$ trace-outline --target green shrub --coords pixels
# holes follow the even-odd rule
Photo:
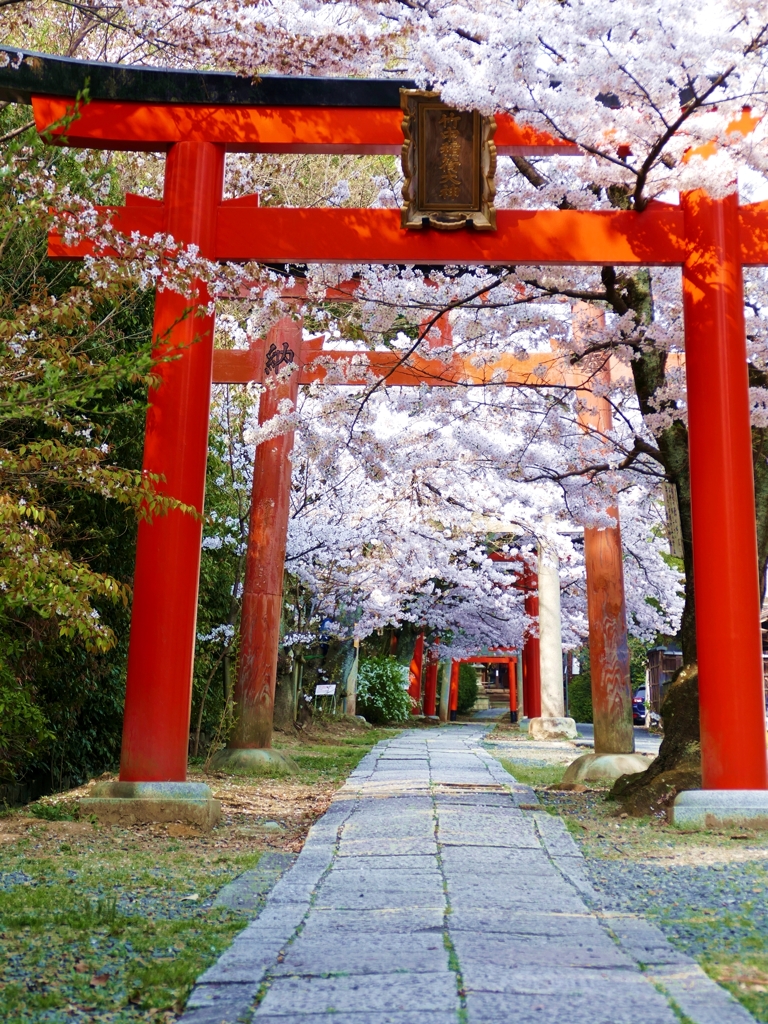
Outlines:
[[[411,713],[412,701],[407,691],[408,683],[408,667],[400,664],[393,656],[370,658],[363,660],[360,665],[357,686],[357,702],[358,710],[371,724],[380,725],[407,719]]]
[[[476,702],[478,693],[477,670],[470,664],[462,663],[459,667],[459,678],[457,711],[461,714],[465,714],[469,712]]]
[[[593,710],[591,688],[591,681],[589,675],[583,673],[572,678],[568,689],[569,709],[570,716],[580,723],[593,723]]]

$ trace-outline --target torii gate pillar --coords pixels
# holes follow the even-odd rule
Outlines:
[[[285,758],[271,747],[281,616],[283,581],[289,515],[292,464],[290,458],[295,435],[290,430],[258,444],[255,457],[248,542],[241,617],[241,640],[237,681],[234,690],[235,724],[226,748],[215,754],[211,764],[218,769],[245,768],[268,762],[286,764]],[[287,399],[296,407],[302,358],[302,323],[286,316],[270,329],[267,335],[267,351],[287,352],[296,368],[287,381],[270,383],[269,373],[265,370],[267,389],[260,398],[259,423],[263,424],[279,413],[280,402]],[[276,375],[280,371],[278,362],[273,368]]]
[[[194,649],[200,563],[214,336],[214,317],[207,312],[209,297],[204,285],[198,281],[198,296],[192,301],[173,291],[159,291],[156,297],[153,336],[156,353],[179,352],[175,358],[154,367],[162,382],[150,393],[146,424],[143,471],[164,478],[157,488],[194,509],[197,515],[175,510],[139,523],[119,782],[97,784],[83,808],[106,822],[184,820],[210,827],[220,816],[220,806],[204,783],[186,783]],[[183,141],[171,146],[167,154],[164,191],[165,231],[188,244],[196,244],[203,257],[213,255],[217,212],[223,192],[224,146],[212,143]]]
[[[716,821],[768,820],[768,783],[754,491],[738,195],[714,201],[701,191],[681,196],[690,253],[683,267],[683,282],[690,467],[703,790],[678,794],[672,815],[676,824],[708,826]],[[713,790],[742,791],[728,794]]]

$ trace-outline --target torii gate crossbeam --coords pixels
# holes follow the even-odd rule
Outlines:
[[[706,789],[768,789],[753,477],[743,298],[742,265],[768,265],[768,203],[740,207],[736,195],[717,201],[698,191],[684,195],[679,206],[652,203],[645,212],[499,211],[497,232],[403,231],[397,211],[256,209],[222,201],[224,152],[339,152],[335,132],[345,123],[341,152],[391,152],[399,84],[314,80],[297,98],[295,81],[264,78],[249,90],[234,76],[226,76],[232,93],[211,103],[198,93],[191,101],[183,95],[184,73],[173,72],[175,84],[148,104],[145,95],[124,96],[125,82],[153,82],[151,71],[121,68],[122,79],[107,90],[91,87],[92,99],[69,132],[71,145],[167,152],[163,206],[129,207],[115,217],[121,229],[148,231],[152,223],[210,258],[302,263],[330,262],[450,264],[679,265],[683,270],[703,782]],[[167,713],[169,696],[188,697],[191,675],[200,526],[173,514],[139,528],[125,728],[123,779],[185,779],[188,713],[177,717],[173,752],[157,750],[156,729]],[[213,342],[212,321],[195,317],[172,327],[169,344],[185,346],[179,359],[161,366],[162,386],[151,396],[144,468],[165,475],[167,492],[202,510]],[[72,61],[63,87],[41,57],[0,68],[0,97],[32,100],[39,131],[45,131],[74,101]],[[562,151],[558,144],[507,123],[496,141],[509,152]],[[175,321],[180,300],[169,292],[157,294],[156,335]],[[81,85],[89,76],[98,83],[98,65],[79,65]],[[65,145],[67,131],[51,128]],[[60,247],[55,254],[78,256]],[[193,331],[202,340],[190,346]]]

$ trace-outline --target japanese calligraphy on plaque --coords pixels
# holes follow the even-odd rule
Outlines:
[[[402,209],[402,226],[409,228],[435,227],[446,231],[469,226],[487,230],[496,228],[496,213],[493,203],[495,188],[496,149],[492,140],[496,126],[493,117],[485,117],[474,111],[457,110],[444,105],[438,93],[401,89],[401,103],[404,113],[402,125],[405,140],[402,151],[402,163],[405,179],[402,192],[405,203]]]

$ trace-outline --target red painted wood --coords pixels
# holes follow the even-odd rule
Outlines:
[[[411,714],[418,715],[424,713],[423,710],[421,696],[422,670],[424,653],[424,634],[420,633],[416,641],[413,656],[409,668],[409,695],[415,703]]]
[[[591,686],[594,716],[594,748],[596,753],[628,753],[634,751],[630,657],[627,634],[621,535],[617,508],[610,508],[606,511],[617,522],[614,529],[586,528],[584,532],[584,553],[586,566]]]
[[[651,204],[644,214],[619,211],[498,211],[499,232],[445,234],[437,231],[403,231],[397,210],[249,208],[247,228],[242,222],[243,208],[228,200],[220,208],[216,256],[221,259],[314,262],[344,262],[347,244],[359,262],[458,262],[463,264],[505,262],[528,263],[599,264],[604,263],[674,265],[684,263],[687,253],[681,208],[664,204]],[[768,265],[768,203],[757,203],[739,208],[742,263],[750,265]],[[114,225],[127,234],[136,231],[148,237],[162,230],[163,216],[161,207],[132,205],[110,208]],[[49,237],[49,255],[54,258],[80,258],[93,252],[91,243],[67,247],[54,232]],[[353,298],[341,288],[328,298]],[[305,290],[299,283],[293,291],[301,299]],[[254,242],[256,232],[267,232],[266,237]],[[409,261],[408,254],[415,244],[416,250]]]
[[[230,152],[258,152],[384,154],[399,155],[403,144],[402,110],[374,108],[259,107],[166,104],[94,100],[82,107],[77,118],[66,128],[53,127],[51,136],[73,146],[159,152],[178,141],[206,141],[222,145]],[[551,154],[579,155],[579,149],[525,125],[518,125],[509,114],[501,113],[496,116],[497,129],[493,140],[500,155]],[[73,99],[40,96],[33,98],[33,110],[38,131],[43,133],[73,110]]]
[[[507,659],[509,687],[509,705],[511,714],[516,713],[518,709],[517,680],[516,672],[517,668],[517,657]]]
[[[202,520],[179,510],[139,524],[128,662],[120,778],[124,781],[183,781],[186,775]],[[160,490],[203,512],[213,348],[213,317],[188,315],[190,300],[168,291],[157,294],[153,331],[158,352],[178,351],[179,358],[156,365],[162,384],[150,393],[143,464],[145,472],[164,475]],[[169,151],[165,179],[164,228],[176,237],[198,244],[203,255],[211,254],[216,210],[222,193],[224,150],[209,143],[182,142]],[[208,305],[204,289],[199,303]]]
[[[459,673],[460,665],[459,661],[453,660],[451,664],[450,691],[449,700],[449,711],[453,717],[457,711],[458,707]]]
[[[540,645],[538,636],[528,635],[525,640],[523,650],[523,710],[527,718],[541,717]],[[538,575],[532,569],[526,567],[523,580],[526,591],[524,602],[525,613],[538,622],[539,605],[538,594]]]
[[[428,716],[433,716],[437,714],[437,686],[438,680],[439,658],[437,651],[430,648],[427,653],[425,677],[424,704],[424,714]]]
[[[271,743],[279,641],[283,579],[290,501],[291,471],[290,453],[294,442],[293,431],[265,441],[257,447],[254,468],[251,511],[241,616],[241,639],[238,675],[234,695],[238,719],[227,746],[234,748],[269,748]],[[298,391],[298,373],[294,372],[288,381],[269,388],[260,398],[259,423],[265,423],[278,412],[280,402],[289,398],[295,407]],[[302,323],[285,317],[267,332],[267,346],[274,343],[280,350],[285,341],[294,353],[294,362],[301,365]]]
[[[681,198],[691,253],[683,272],[689,438],[703,786],[707,789],[768,789],[756,531],[738,203],[737,195],[716,201],[698,191]]]
[[[281,263],[454,263],[462,265],[489,264],[582,264],[601,265],[682,264],[686,256],[681,209],[675,205],[655,204],[640,214],[629,211],[497,211],[497,231],[468,231],[406,230],[401,227],[399,209],[265,208],[248,210],[220,209],[215,254],[222,260],[252,260]]]

